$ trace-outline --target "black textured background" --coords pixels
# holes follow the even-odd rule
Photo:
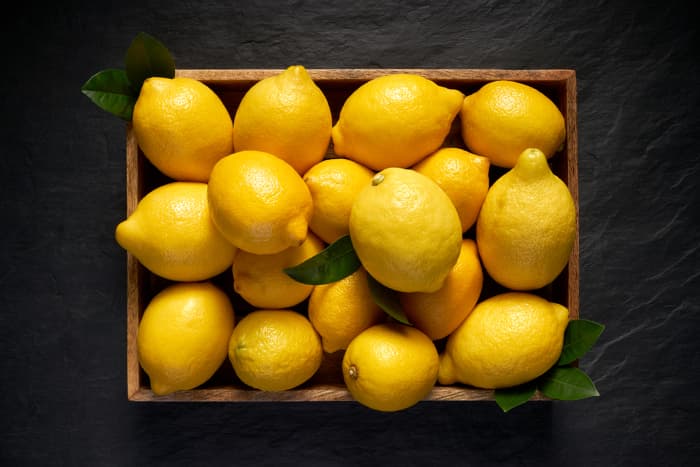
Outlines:
[[[145,0],[138,2],[57,1],[40,7],[33,2],[16,3],[17,12],[3,11],[1,92],[2,116],[0,279],[0,374],[2,386],[0,464],[9,466],[264,465],[554,465],[692,465],[700,459],[697,390],[700,379],[700,318],[698,164],[699,44],[697,18],[688,11],[693,2],[443,1],[203,1],[173,2]],[[115,225],[125,216],[124,123],[94,106],[79,89],[96,70],[123,66],[124,52],[138,31],[151,33],[169,47],[179,68],[279,68],[298,63],[310,68],[392,67],[459,68],[574,68],[578,79],[581,264],[581,315],[608,326],[597,346],[580,362],[601,391],[601,397],[577,402],[530,403],[503,415],[494,403],[422,403],[401,413],[380,414],[353,403],[255,404],[130,404],[126,398],[125,351],[125,255],[112,238]]]

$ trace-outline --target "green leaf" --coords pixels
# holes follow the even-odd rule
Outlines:
[[[371,275],[367,274],[368,283],[372,298],[376,304],[380,306],[384,312],[399,322],[410,326],[411,324],[402,309],[397,292],[388,288],[374,279]]]
[[[595,343],[603,331],[605,326],[599,323],[592,321],[591,320],[571,320],[568,324],[565,332],[563,348],[557,365],[566,365],[583,356]]]
[[[284,272],[293,279],[304,284],[314,285],[325,284],[337,281],[352,274],[359,268],[361,264],[352,245],[349,235],[345,235],[329,245],[322,251],[316,255],[295,266],[289,268],[285,268]]]
[[[538,387],[543,394],[551,399],[564,400],[578,400],[591,397],[599,396],[599,392],[589,377],[583,371],[578,368],[572,367],[554,367],[537,380]]]
[[[130,83],[124,70],[114,69],[106,69],[95,74],[82,86],[81,91],[88,97],[99,107],[125,120],[130,121],[136,98],[130,86]]]
[[[536,385],[534,381],[517,386],[508,388],[500,388],[495,390],[495,400],[504,413],[512,409],[527,402],[535,393],[536,389]]]
[[[156,76],[168,78],[174,77],[175,73],[175,67],[174,60],[169,51],[163,44],[153,37],[141,31],[134,39],[127,51],[125,60],[126,72],[134,92],[138,95],[144,80],[150,77]]]

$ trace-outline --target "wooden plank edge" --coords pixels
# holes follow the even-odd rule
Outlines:
[[[579,246],[580,230],[578,174],[578,139],[577,116],[577,85],[575,71],[566,79],[566,103],[567,153],[568,157],[567,164],[567,182],[569,189],[576,204],[576,233],[573,246],[568,265],[568,307],[571,319],[578,319],[580,315],[579,282],[580,266],[579,262],[580,256]]]
[[[352,399],[348,391],[341,385],[315,385],[311,387],[294,389],[276,392],[260,391],[255,389],[224,387],[209,388],[180,391],[165,396],[156,396],[149,388],[142,388],[130,396],[130,401],[175,402],[307,402],[330,401],[351,401]]]
[[[410,73],[417,74],[441,81],[482,82],[492,80],[503,79],[547,83],[552,83],[565,81],[575,74],[575,70],[567,69],[455,69],[451,68],[437,69],[413,68],[402,68],[326,69],[316,69],[310,68],[306,70],[312,79],[320,81],[327,81],[341,84],[348,81],[364,81],[388,74],[399,73]],[[231,84],[235,81],[238,85],[255,81],[281,73],[285,69],[176,69],[176,76],[196,79],[214,84]]]
[[[136,341],[141,303],[141,293],[139,289],[143,282],[140,267],[136,258],[131,254],[127,252],[127,318],[126,322],[127,330],[127,362],[127,395],[129,399],[139,391],[141,385],[140,370],[137,354]],[[139,198],[139,192],[142,182],[142,168],[139,162],[138,147],[131,124],[127,124],[126,147],[126,185],[127,189],[126,198],[126,216],[134,212],[137,206]]]
[[[165,396],[156,396],[149,388],[140,388],[129,395],[129,400],[135,402],[279,402],[354,402],[353,398],[344,385],[325,384],[310,387],[277,392],[269,392],[250,389],[230,388],[226,387],[199,389],[180,391]],[[466,402],[485,401],[494,401],[495,390],[478,389],[462,386],[435,386],[423,401],[462,401]],[[530,400],[535,401],[544,401],[551,400],[537,391]]]
[[[362,81],[390,73],[417,73],[435,80],[467,82],[481,82],[497,79],[505,79],[545,83],[566,83],[567,108],[567,123],[568,183],[574,199],[578,200],[576,100],[576,83],[575,70],[566,69],[526,70],[492,69],[404,69],[307,69],[312,79],[332,82],[351,81]],[[311,388],[272,393],[250,389],[222,388],[183,391],[166,396],[156,396],[147,388],[140,386],[140,368],[135,353],[140,297],[138,291],[128,291],[127,344],[127,376],[128,400],[133,401],[229,401],[234,402],[257,401],[294,401],[299,402],[336,401],[352,401],[352,397],[343,386],[321,385]],[[175,76],[188,77],[216,84],[243,83],[247,81],[254,81],[279,73],[284,69],[178,69]],[[454,386],[436,386],[425,400],[438,401],[484,401],[493,400],[494,391]],[[129,124],[127,138],[127,185],[136,193],[127,192],[127,213],[131,213],[135,208],[143,181],[139,179],[139,172],[132,169],[138,166],[138,148]],[[578,228],[574,248],[568,270],[570,284],[575,284],[575,294],[568,290],[569,308],[574,318],[578,318],[578,277],[579,273],[578,252],[579,241]],[[133,274],[133,280],[128,278],[128,284],[141,284],[138,262],[128,254],[128,274]],[[530,400],[550,400],[538,392]]]
[[[131,254],[127,254],[127,357],[127,395],[130,400],[132,395],[138,392],[141,386],[140,375],[140,366],[137,354],[137,334],[139,322],[140,296],[138,285],[142,282],[139,277],[139,266],[138,262]]]

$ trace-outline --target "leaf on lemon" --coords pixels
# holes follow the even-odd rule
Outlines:
[[[136,98],[131,88],[129,80],[125,71],[118,69],[106,69],[93,75],[81,88],[82,93],[91,99],[96,105],[104,110],[130,122]]]
[[[285,268],[284,272],[293,279],[304,284],[317,285],[331,283],[339,280],[354,273],[360,266],[360,262],[355,252],[349,235],[345,235],[329,245],[322,251],[316,255],[295,266],[289,268]]]
[[[564,338],[564,343],[560,358],[557,365],[566,365],[583,356],[595,343],[603,331],[605,326],[599,323],[592,321],[579,319],[570,321],[567,326]]]
[[[517,386],[508,388],[500,388],[495,390],[495,401],[504,412],[507,412],[512,409],[527,402],[535,393],[536,389],[536,385],[534,381]]]
[[[144,80],[154,76],[169,78],[173,78],[175,74],[175,65],[174,60],[169,51],[161,42],[148,34],[140,32],[133,40],[127,51],[125,60],[126,72],[133,90],[137,96],[140,90]]]
[[[537,384],[540,391],[546,396],[552,399],[561,400],[578,400],[592,397],[599,396],[599,392],[587,374],[578,368],[572,367],[554,367],[538,379]]]
[[[407,325],[411,325],[402,308],[398,296],[398,292],[388,288],[369,275],[367,274],[368,283],[371,295],[375,303],[387,314],[399,322]]]

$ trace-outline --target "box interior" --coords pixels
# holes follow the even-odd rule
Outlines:
[[[340,368],[343,353],[325,354],[321,369],[308,382],[293,390],[276,393],[265,392],[251,389],[239,381],[227,359],[207,383],[194,390],[183,391],[166,396],[155,396],[149,389],[148,377],[139,366],[136,348],[136,335],[140,318],[150,299],[171,282],[149,272],[132,256],[127,253],[128,270],[127,285],[127,390],[129,399],[135,401],[345,401],[352,400],[343,383]],[[471,94],[488,81],[506,79],[523,82],[536,88],[552,99],[566,117],[567,137],[564,149],[553,156],[550,161],[553,172],[568,185],[578,209],[576,107],[576,89],[574,70],[307,70],[327,98],[331,108],[334,125],[345,100],[357,87],[374,77],[389,73],[408,72],[421,74],[443,86],[460,90],[466,95]],[[213,89],[221,98],[233,119],[238,105],[246,91],[258,80],[278,73],[283,70],[178,70],[177,75],[199,79]],[[131,213],[140,199],[153,188],[172,181],[151,165],[140,150],[129,125],[127,125],[127,215]],[[567,267],[552,284],[534,292],[547,299],[568,306],[571,319],[578,319],[578,227],[577,238]],[[493,391],[477,389],[462,385],[444,386],[436,385],[428,398],[434,400],[488,400],[493,398]],[[213,283],[222,288],[231,297],[237,320],[254,309],[233,291],[231,270],[212,279]],[[459,129],[460,122],[458,115],[443,145],[465,148]],[[484,269],[484,284],[480,300],[507,290],[491,280]],[[491,183],[501,176],[506,170],[492,166],[490,170]],[[305,313],[308,299],[293,308]],[[474,227],[465,233],[465,237],[474,238]],[[435,342],[440,351],[446,339]],[[331,140],[327,156],[334,156]],[[543,399],[538,393],[533,399]]]

